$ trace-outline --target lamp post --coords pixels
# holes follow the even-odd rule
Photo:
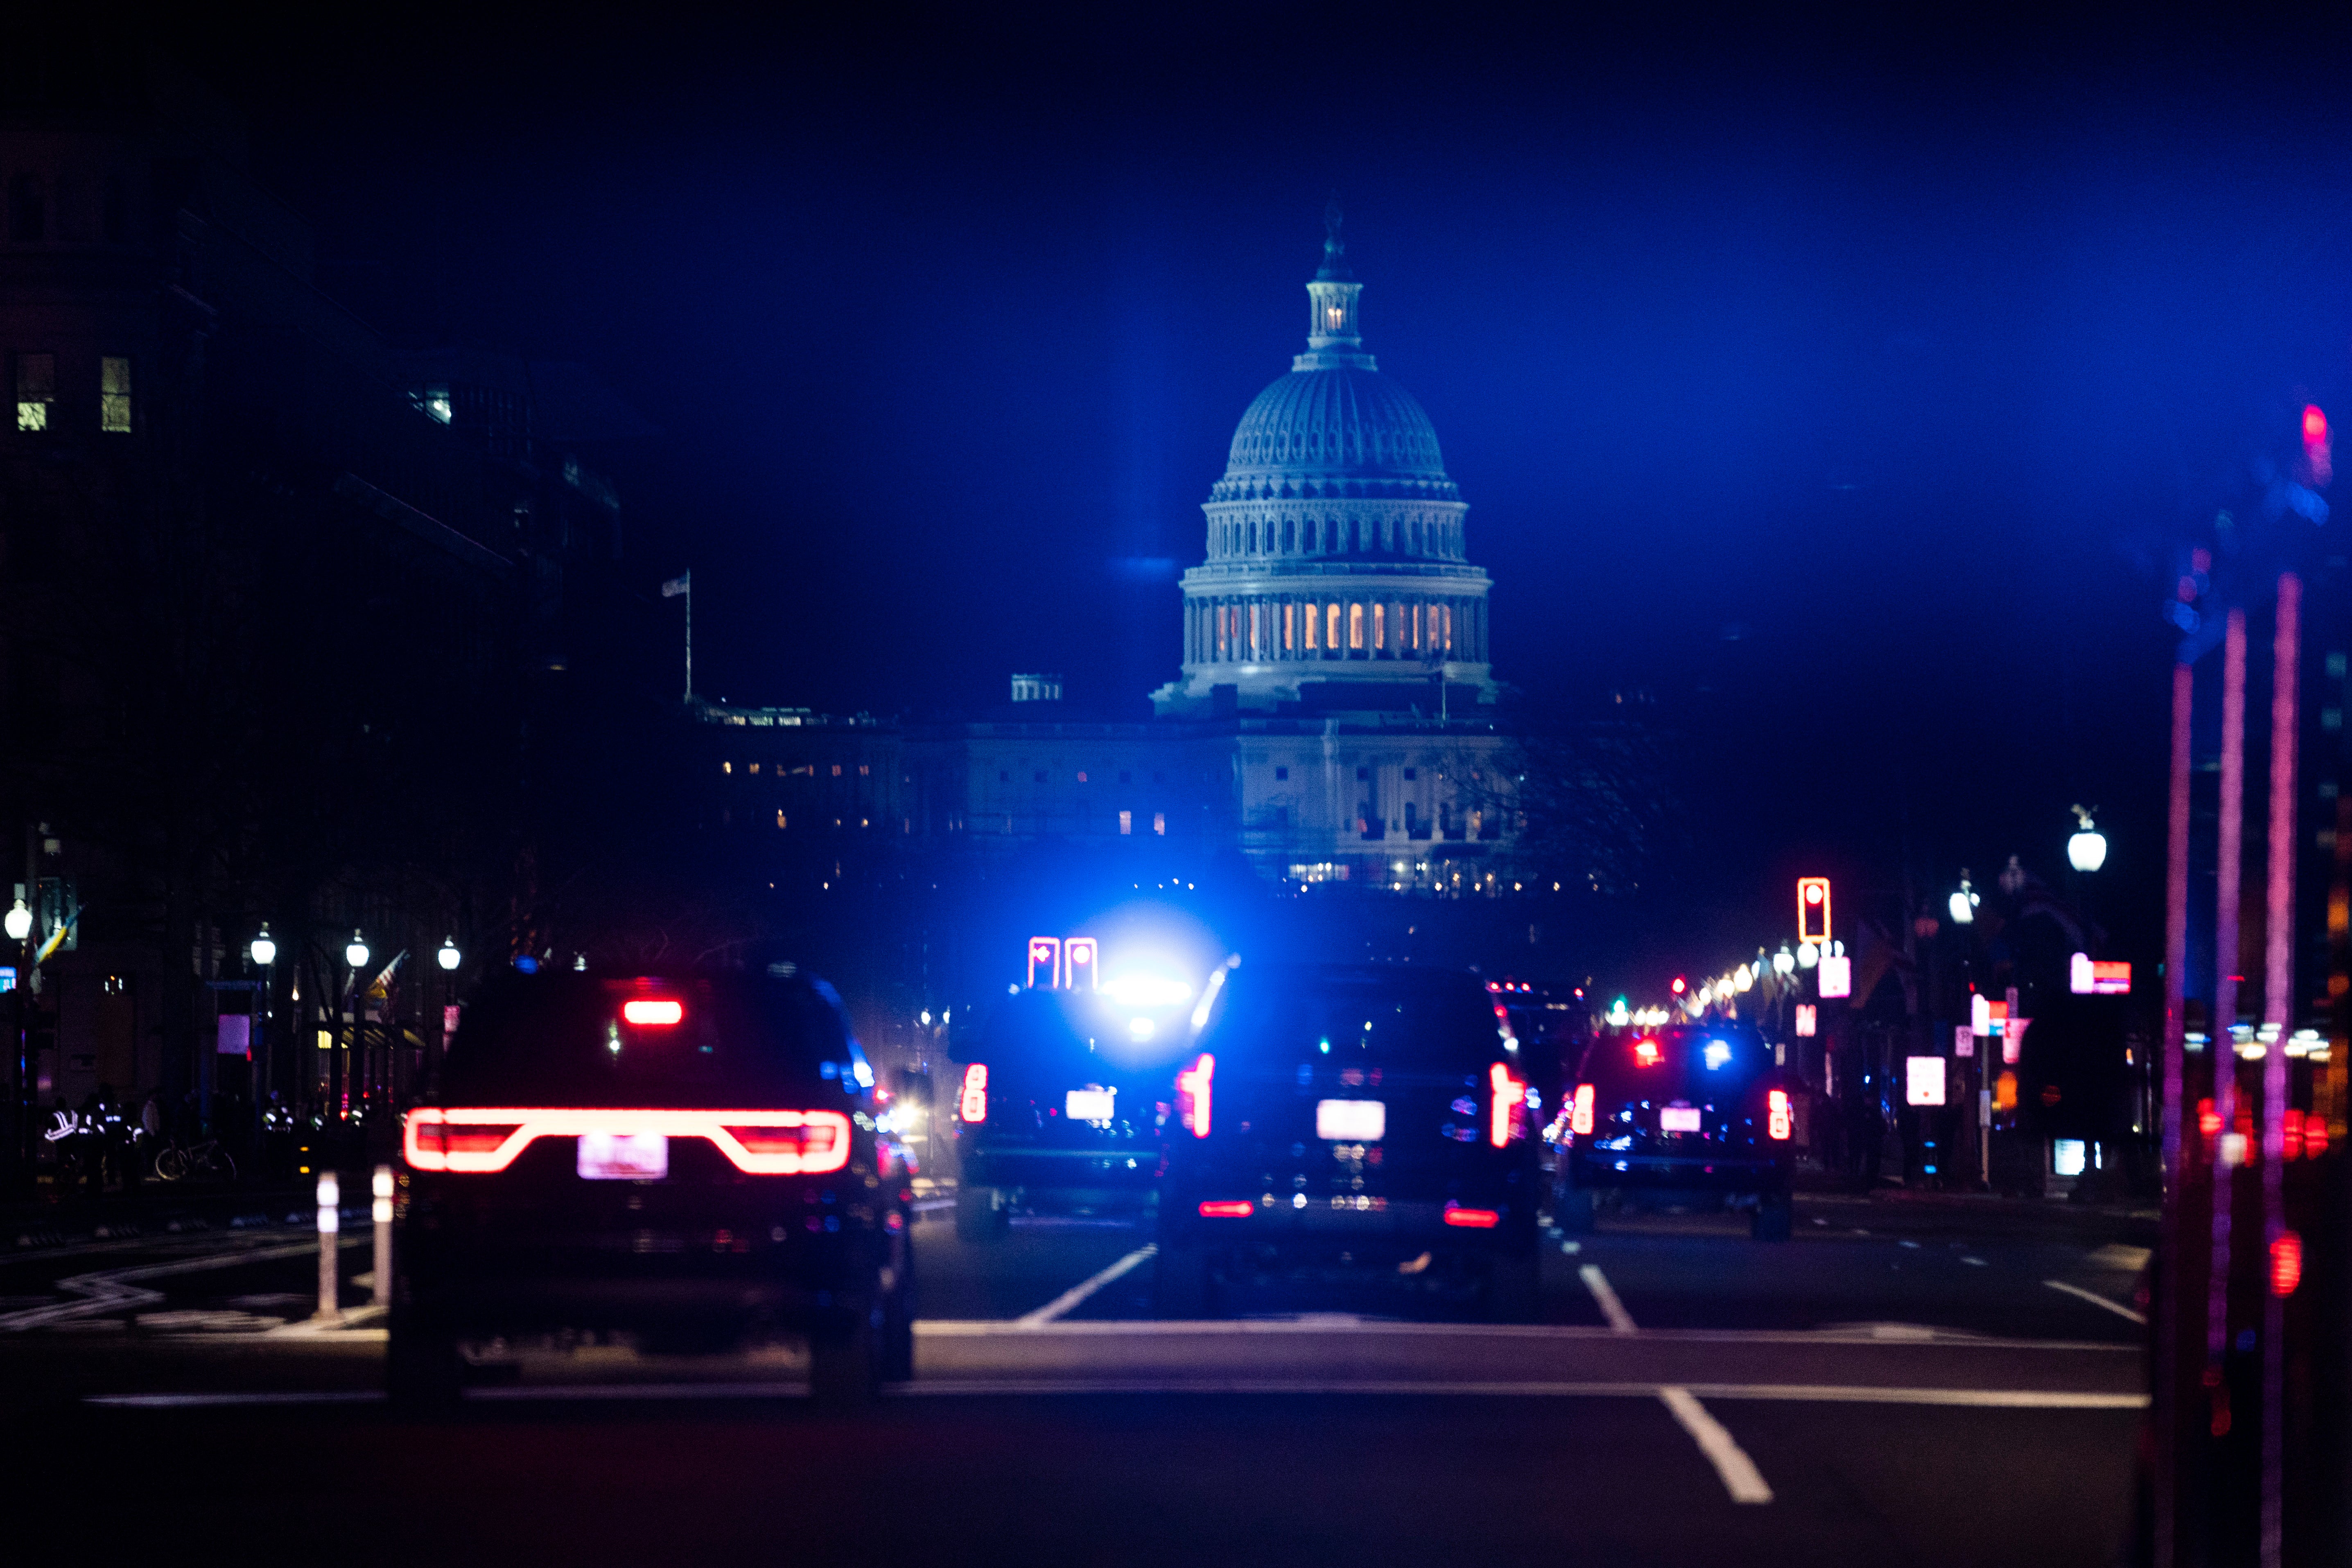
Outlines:
[[[462,962],[462,955],[452,934],[436,952],[436,962],[446,976],[441,1027],[438,1037],[438,1051],[445,1055],[451,1032],[450,1023],[454,1004],[455,975]]]
[[[1950,895],[1948,900],[1948,910],[1955,925],[1968,925],[1973,923],[1976,908],[1981,900],[1971,886],[1968,870],[1964,868],[1960,874],[1958,889]]]
[[[271,1034],[274,1019],[274,967],[278,948],[264,921],[249,946],[249,957],[261,973],[259,1023],[261,1037],[254,1056],[253,1112],[255,1119],[255,1150],[265,1151],[268,1125],[272,1060]]]
[[[2107,843],[2104,835],[2096,831],[2091,813],[2078,805],[2071,808],[2078,819],[2079,827],[2067,843],[2067,853],[2070,865],[2079,873],[2095,873],[2102,869],[2107,852]]]
[[[0,921],[0,928],[19,949],[17,972],[14,987],[14,1026],[17,1053],[21,1172],[26,1190],[31,1191],[34,1180],[34,1131],[37,1104],[29,1054],[26,994],[29,984],[29,938],[33,926],[33,915],[21,894]]]
[[[343,952],[351,973],[347,986],[347,1005],[349,1011],[349,1043],[344,1053],[331,1064],[330,1110],[341,1132],[346,1118],[349,1077],[362,1054],[362,1034],[363,1001],[360,989],[362,970],[370,959],[370,951],[357,929]]]

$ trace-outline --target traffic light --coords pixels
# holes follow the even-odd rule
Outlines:
[[[1797,884],[1800,941],[1826,951],[1832,940],[1831,884],[1827,878],[1800,878]]]
[[[2332,479],[2332,445],[2327,417],[2317,405],[2308,405],[2302,410],[2301,433],[2312,482],[2318,487],[2326,487]]]

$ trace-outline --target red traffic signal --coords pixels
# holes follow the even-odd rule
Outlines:
[[[1797,884],[1800,941],[1825,949],[1832,940],[1831,881],[1826,878],[1800,878]]]

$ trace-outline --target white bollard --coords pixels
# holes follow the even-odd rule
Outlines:
[[[335,1172],[322,1171],[317,1184],[317,1225],[320,1239],[318,1286],[319,1302],[316,1318],[320,1321],[340,1321],[338,1265],[340,1187]]]
[[[373,1304],[378,1308],[388,1308],[392,1299],[392,1263],[394,1172],[390,1164],[379,1164],[373,1173]]]

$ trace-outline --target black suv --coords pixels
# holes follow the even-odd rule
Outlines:
[[[1159,1218],[1158,1306],[1162,1317],[1201,1317],[1232,1287],[1289,1276],[1382,1280],[1401,1289],[1481,1297],[1491,1315],[1512,1321],[1537,1316],[1540,1188],[1526,1069],[1505,1009],[1475,976],[1400,966],[1240,966],[1221,973],[1192,1055],[1175,1079],[1181,1128],[1171,1128]]]
[[[1790,1226],[1789,1175],[1793,1112],[1770,1047],[1751,1028],[1687,1025],[1650,1029],[1617,1028],[1606,1031],[1585,1050],[1552,1125],[1557,1141],[1554,1221],[1565,1232],[1591,1229],[1596,1194],[1617,1196],[1645,1190],[1677,1198],[1716,1196],[1731,1205],[1753,1205],[1753,1234],[1759,1239],[1786,1240]]]
[[[953,1052],[962,1065],[953,1092],[951,1136],[959,1170],[955,1228],[963,1240],[985,1241],[1002,1236],[1015,1210],[1075,1213],[1147,1209],[1160,1172],[1175,1060],[1184,1043],[1181,1015],[1125,1007],[1097,992],[1036,989],[1008,995],[992,1008],[978,1044]]]
[[[430,1093],[404,1126],[405,1169],[398,1180],[388,1380],[395,1399],[449,1398],[458,1391],[466,1342],[566,1330],[624,1332],[651,1350],[722,1351],[767,1331],[805,1337],[814,1394],[830,1403],[856,1403],[912,1371],[911,1190],[902,1152],[877,1131],[872,1071],[830,987],[778,965],[767,974],[681,974],[610,979],[582,973],[499,973],[467,1012]]]

